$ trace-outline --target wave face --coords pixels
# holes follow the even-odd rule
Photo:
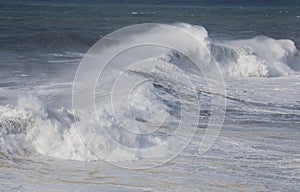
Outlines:
[[[148,80],[138,86],[131,94],[129,105],[117,104],[117,109],[121,115],[121,120],[115,117],[111,111],[106,108],[106,104],[102,102],[98,114],[100,119],[90,119],[88,114],[83,114],[79,111],[75,113],[68,109],[63,108],[58,110],[51,109],[38,99],[32,97],[20,98],[18,103],[14,106],[0,106],[0,151],[7,154],[30,154],[36,152],[43,155],[59,158],[83,161],[90,161],[100,159],[86,145],[80,134],[77,126],[79,126],[95,149],[97,153],[102,153],[109,161],[132,160],[143,158],[138,152],[133,153],[117,147],[106,137],[104,132],[97,129],[100,121],[104,129],[115,140],[129,148],[147,148],[160,145],[168,135],[168,131],[173,131],[182,110],[189,111],[191,115],[195,113],[189,102],[189,85],[186,80],[186,75],[198,78],[204,93],[209,90],[197,74],[197,68],[188,58],[199,57],[205,68],[206,67],[211,69],[206,71],[213,75],[216,69],[209,65],[213,59],[217,63],[225,76],[234,77],[274,77],[291,75],[299,71],[299,53],[294,44],[291,40],[277,40],[267,37],[255,37],[251,39],[224,41],[215,41],[210,38],[206,29],[200,26],[194,26],[187,24],[177,24],[177,26],[191,33],[198,41],[187,42],[174,34],[166,27],[139,34],[137,38],[150,38],[154,35],[161,38],[173,38],[175,43],[187,50],[188,55],[184,55],[173,50],[154,51],[150,49],[145,50],[158,54],[147,60],[152,68],[142,67],[136,67],[123,74],[130,76],[135,75]],[[133,122],[138,124],[144,129],[151,127],[151,123],[159,123],[164,115],[171,118],[171,123],[165,125],[170,130],[147,136],[130,134],[124,130],[124,126],[131,126]],[[110,76],[119,75],[122,69],[117,63],[117,67],[104,78],[108,83],[98,89],[99,96],[109,94],[110,82]],[[187,103],[189,107],[185,108],[179,102],[178,92],[183,92],[186,96],[183,103]],[[148,154],[148,157],[160,155],[158,154]],[[142,50],[139,55],[131,55],[137,57],[143,55]],[[205,102],[209,104],[210,95]],[[208,110],[206,117],[210,116]],[[113,49],[113,44],[108,47]],[[132,37],[131,41],[136,40]],[[201,109],[206,110],[205,106]]]

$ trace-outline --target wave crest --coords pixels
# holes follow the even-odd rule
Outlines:
[[[219,42],[209,38],[207,31],[202,27],[185,24],[180,24],[179,26],[193,34],[198,41],[192,42],[182,42],[188,44],[183,46],[188,46],[190,51],[189,57],[200,57],[204,65],[209,64],[213,58],[218,63],[224,75],[234,77],[274,77],[291,75],[297,70],[299,70],[299,62],[297,62],[297,58],[299,58],[299,53],[293,41],[286,39],[277,40],[269,37],[259,36],[250,39],[226,41]],[[178,58],[178,53],[171,56],[170,62],[181,65],[186,65],[186,60],[182,56]],[[212,73],[217,69],[211,69]]]

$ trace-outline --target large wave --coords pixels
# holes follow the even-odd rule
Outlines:
[[[193,42],[180,42],[180,37],[174,37],[174,41],[179,41],[183,46],[187,46],[190,51],[189,57],[201,57],[204,64],[209,64],[212,59],[215,60],[222,70],[224,76],[237,77],[272,77],[285,76],[293,74],[300,69],[300,61],[299,53],[293,41],[286,39],[277,40],[269,37],[259,36],[248,39],[225,41],[217,41],[210,38],[206,29],[200,26],[194,26],[187,24],[178,24],[178,26],[193,34],[197,40]],[[178,54],[172,54],[169,62],[186,67],[187,60],[182,60],[183,57],[178,57]],[[166,35],[171,36],[162,32],[162,35]],[[205,53],[205,57],[202,57],[203,53]],[[212,73],[216,69],[211,69]]]
[[[184,70],[190,72],[195,71],[194,69],[190,70],[194,66],[191,62],[190,58],[199,62],[201,67],[205,68],[205,73],[210,72],[212,76],[217,69],[212,61],[218,65],[222,71],[224,76],[237,77],[274,77],[291,75],[300,69],[300,55],[293,41],[288,39],[275,39],[263,36],[259,36],[248,39],[226,40],[215,40],[209,37],[209,33],[204,27],[200,26],[191,25],[184,23],[180,23],[175,25],[182,30],[173,30],[175,29],[167,25],[158,25],[149,31],[137,32],[121,43],[131,45],[137,44],[143,42],[150,43],[154,40],[159,41],[163,44],[166,40],[171,41],[173,46],[180,47],[184,52],[185,56],[175,50],[167,51],[162,48],[155,46],[146,50],[148,53],[143,53],[143,51],[135,51],[133,55],[126,56],[141,58],[151,52],[157,58],[161,57],[169,60],[169,62],[178,66]],[[119,45],[114,45],[112,41],[112,46],[108,44],[106,52],[112,51]],[[183,30],[194,37],[190,38],[183,37]]]
[[[130,108],[121,104],[116,106],[121,116],[123,124],[106,107],[103,102],[98,112],[99,119],[90,119],[89,114],[75,113],[64,108],[57,110],[51,109],[36,98],[20,98],[19,103],[14,106],[8,105],[0,107],[0,152],[7,154],[25,154],[37,152],[43,155],[65,159],[80,160],[96,160],[100,158],[95,153],[100,153],[110,161],[129,160],[134,160],[145,157],[137,152],[127,151],[114,145],[111,140],[106,137],[104,132],[98,129],[99,121],[106,132],[116,141],[130,148],[145,148],[160,145],[168,133],[163,131],[156,135],[133,135],[124,130],[124,126],[131,126],[132,122],[139,123],[141,129],[151,128],[151,123],[159,123],[162,116],[166,114],[176,119],[180,114],[180,110],[191,110],[192,106],[187,109],[183,109],[178,100],[177,92],[183,91],[187,96],[184,103],[188,103],[188,82],[184,82],[186,75],[196,77],[197,69],[189,58],[198,57],[209,73],[213,76],[215,70],[214,66],[209,66],[212,60],[218,64],[225,76],[238,77],[269,77],[284,76],[294,74],[299,68],[299,53],[294,43],[290,40],[277,40],[267,37],[255,37],[251,39],[224,41],[215,41],[210,38],[205,28],[186,24],[177,24],[177,26],[190,33],[195,37],[197,41],[187,41],[171,31],[166,26],[142,33],[139,33],[137,38],[151,39],[152,36],[171,39],[186,50],[187,55],[183,55],[175,50],[165,50],[161,52],[156,49],[156,56],[147,60],[152,64],[150,69],[146,67],[130,69],[126,75],[135,75],[151,79],[142,83],[131,93]],[[77,126],[81,127],[80,131],[84,131],[85,138],[94,145],[92,151],[87,147],[78,130]],[[97,94],[100,98],[104,95],[109,93],[105,86],[99,88]],[[108,70],[108,77],[119,74],[121,68],[117,68],[112,72]],[[174,124],[165,124],[172,133]],[[161,154],[148,154],[148,157],[158,156]],[[142,57],[142,50],[139,55],[132,55],[132,57]],[[110,44],[108,48],[113,49],[114,44]],[[127,40],[134,41],[135,37]]]

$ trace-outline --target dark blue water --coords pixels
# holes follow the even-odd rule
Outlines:
[[[112,1],[104,0],[94,1],[90,0],[86,1],[73,0],[57,1],[44,0],[38,1],[27,1],[13,0],[11,1],[0,1],[0,51],[1,59],[0,64],[2,77],[8,78],[13,76],[20,71],[34,78],[47,79],[49,75],[54,76],[68,68],[68,80],[71,80],[81,56],[70,54],[66,57],[56,54],[85,53],[88,49],[92,45],[103,36],[117,29],[133,24],[153,22],[170,24],[180,22],[204,26],[208,31],[211,38],[221,40],[250,38],[259,35],[263,35],[278,39],[292,39],[299,48],[300,42],[300,1],[285,0],[277,1],[273,0],[269,1],[215,0],[216,1],[202,0],[173,1],[165,0],[161,1],[157,0],[132,0],[128,1],[116,0]],[[74,67],[68,65],[76,59]],[[59,62],[64,59],[71,62]]]
[[[299,44],[300,20],[300,3],[296,1],[235,1],[231,0],[203,1],[192,0],[184,1],[160,1],[156,0],[146,1],[147,0],[139,1],[135,0],[127,1],[74,1],[70,0],[66,1],[0,1],[0,37],[1,51],[47,51],[84,51],[102,36],[116,29],[129,25],[147,22],[167,23],[182,22],[204,26],[209,32],[212,37],[216,37],[221,39],[228,38],[243,38],[252,37],[258,35],[264,35],[276,38],[289,38]]]

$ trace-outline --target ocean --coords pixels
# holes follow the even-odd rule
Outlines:
[[[25,0],[0,1],[0,191],[115,191],[292,191],[300,191],[300,51],[300,1],[290,0],[211,0],[127,0],[89,0],[85,1],[73,0]]]

